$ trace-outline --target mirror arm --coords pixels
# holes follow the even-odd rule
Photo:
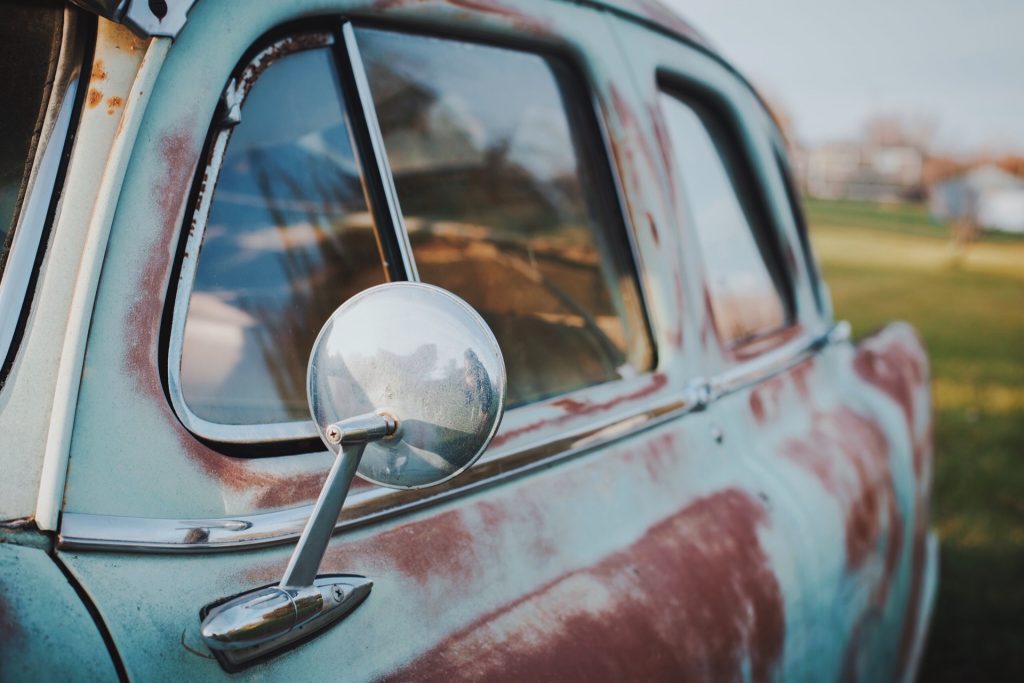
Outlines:
[[[397,423],[393,417],[387,414],[370,413],[344,420],[329,426],[326,430],[327,439],[341,448],[279,584],[280,588],[299,588],[313,585],[323,557],[367,443],[392,435],[397,430]]]
[[[204,608],[200,635],[227,671],[237,671],[269,653],[287,646],[302,637],[327,627],[355,609],[370,592],[373,583],[363,577],[351,575],[318,576],[319,568],[367,443],[396,434],[398,425],[394,417],[384,413],[369,413],[328,425],[324,435],[338,453],[315,505],[279,584],[249,592],[227,601]]]

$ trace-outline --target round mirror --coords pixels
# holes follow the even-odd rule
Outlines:
[[[495,337],[478,313],[461,299],[443,289],[421,283],[395,282],[370,288],[349,299],[331,315],[314,344],[307,372],[307,395],[312,416],[324,443],[335,453],[340,448],[325,437],[327,427],[339,421],[367,413],[387,413],[398,421],[398,429],[393,436],[367,444],[357,472],[363,479],[388,487],[408,489],[434,485],[456,476],[479,458],[498,428],[504,405],[506,386],[505,364]]]

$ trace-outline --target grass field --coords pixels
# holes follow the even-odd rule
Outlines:
[[[919,681],[1024,681],[1024,239],[1007,236],[987,236],[966,248],[953,248],[948,229],[930,223],[922,207],[904,206],[886,208],[853,202],[807,202],[812,241],[832,294],[836,318],[850,320],[858,337],[897,317],[911,322],[925,338],[932,362],[936,456],[932,515],[942,543],[940,586],[931,636]]]

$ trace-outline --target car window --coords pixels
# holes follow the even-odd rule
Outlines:
[[[330,47],[321,47],[286,54],[271,62],[253,84],[241,107],[241,121],[231,129],[209,208],[184,329],[180,370],[182,394],[189,410],[202,419],[221,424],[276,423],[309,419],[305,387],[306,364],[316,335],[333,310],[353,294],[387,280],[346,117],[344,100]]]
[[[789,323],[791,316],[778,263],[773,254],[769,227],[754,205],[752,183],[744,183],[727,138],[727,131],[710,110],[699,103],[664,93],[660,99],[678,171],[678,188],[685,202],[686,218],[694,227],[703,259],[707,282],[707,295],[719,340],[726,345],[734,345],[783,328]]]
[[[508,404],[517,405],[649,370],[653,356],[620,210],[613,200],[614,188],[596,124],[570,70],[559,61],[516,50],[364,28],[356,32],[393,178],[420,279],[454,292],[476,308],[494,331],[504,355],[509,377]]]

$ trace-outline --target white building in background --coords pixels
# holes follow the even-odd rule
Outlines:
[[[924,158],[920,150],[908,145],[874,145],[861,142],[838,142],[824,144],[797,151],[798,167],[801,171],[805,190],[810,196],[825,199],[845,199],[869,201],[899,201],[921,196]]]
[[[967,220],[988,229],[1024,234],[1024,180],[1005,171],[994,165],[986,165],[975,168],[960,175],[935,185],[930,190],[928,200],[929,212],[933,218],[944,221]]]

